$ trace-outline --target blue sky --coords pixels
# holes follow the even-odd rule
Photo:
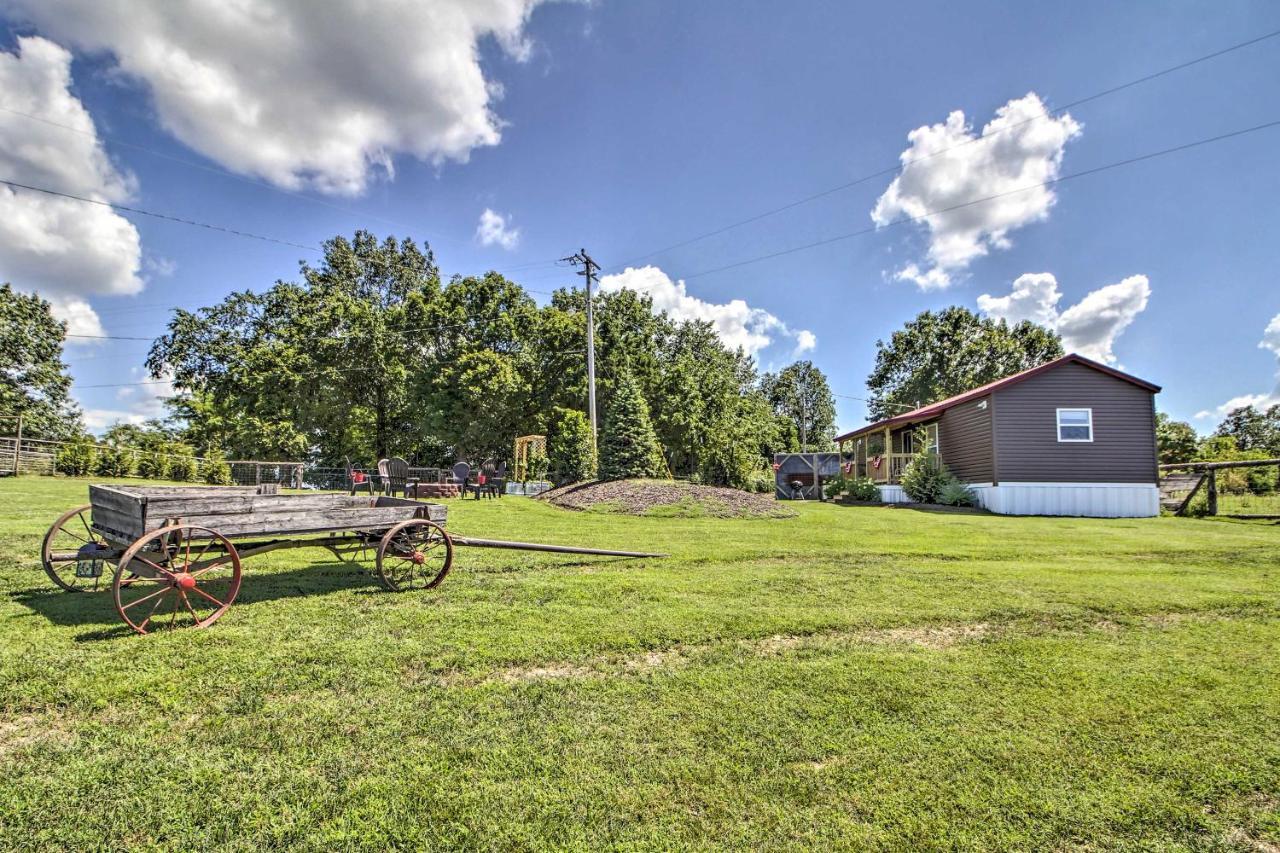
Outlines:
[[[891,174],[679,249],[655,251],[896,164],[914,129],[938,125],[915,153],[975,135],[1005,107],[1012,122],[1280,28],[1280,8],[1268,3],[1066,4],[922,3],[871,8],[841,3],[657,2],[531,3],[388,3],[356,25],[340,13],[321,23],[290,0],[262,0],[252,29],[206,0],[155,3],[1,0],[0,177],[311,245],[361,227],[429,241],[446,275],[496,268],[537,292],[581,280],[549,262],[585,246],[613,277],[605,286],[645,289],[678,314],[715,319],[728,340],[754,346],[762,368],[781,367],[800,351],[830,375],[842,428],[859,425],[876,342],[922,310],[954,304],[1053,323],[1074,343],[1164,387],[1159,408],[1211,430],[1228,400],[1279,401],[1280,289],[1276,287],[1280,127],[971,208],[953,222],[902,225],[718,272],[709,270],[869,227]],[[263,289],[315,256],[299,249],[99,208],[91,224],[24,191],[0,190],[0,279],[49,295],[82,328],[114,336],[152,337],[162,331],[169,307],[209,305],[233,289]],[[880,201],[884,221],[964,197],[1072,173],[1280,118],[1280,38],[1274,38],[930,159],[904,173],[895,198]],[[146,341],[80,341],[68,351],[77,395],[95,425],[156,412],[156,386],[88,387],[140,380]],[[486,245],[476,232],[486,209],[502,222]]]

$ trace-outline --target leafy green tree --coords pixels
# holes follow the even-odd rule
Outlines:
[[[1159,412],[1156,416],[1156,435],[1159,463],[1166,464],[1189,461],[1195,458],[1198,449],[1199,437],[1193,427],[1186,422],[1174,421],[1165,413]]]
[[[1253,405],[1233,409],[1215,431],[1215,436],[1226,436],[1234,439],[1236,447],[1242,451],[1260,450],[1273,455],[1280,455],[1280,404],[1276,404],[1262,412]]]
[[[787,450],[803,451],[810,450],[823,451],[833,449],[836,430],[835,401],[824,373],[808,360],[793,363],[776,374],[765,374],[761,381],[761,389],[776,413],[789,430]]]
[[[773,488],[774,476],[767,462],[781,448],[781,438],[778,421],[765,397],[757,392],[738,397],[723,412],[711,428],[699,475],[708,484],[729,486],[752,491],[767,491]]]
[[[100,476],[120,478],[130,476],[134,473],[136,462],[135,452],[130,448],[118,445],[108,445],[101,447],[97,451],[94,469],[94,473]]]
[[[91,473],[94,469],[96,452],[94,442],[88,436],[80,435],[61,445],[55,455],[55,468],[58,472],[73,476],[83,476]]]
[[[194,456],[194,450],[188,445],[177,441],[166,446],[165,450],[168,463],[168,469],[167,474],[170,479],[181,482],[193,481],[198,473],[198,466]]]
[[[597,468],[588,418],[584,413],[575,409],[556,408],[552,416],[550,429],[547,435],[547,446],[550,474],[557,485],[591,480],[595,478]]]
[[[965,308],[953,306],[937,312],[924,311],[892,335],[889,342],[877,341],[876,365],[867,380],[869,417],[878,420],[921,405],[926,405],[1046,362],[1064,354],[1060,338],[1056,333],[1025,320],[1011,327],[1006,322],[984,318]]]
[[[73,437],[83,432],[79,411],[70,398],[71,379],[61,358],[67,325],[53,318],[49,303],[37,296],[19,294],[7,283],[0,286],[0,415],[22,416],[24,435],[55,440]]]
[[[600,443],[599,458],[600,478],[606,480],[662,477],[665,473],[660,447],[650,419],[648,406],[635,379],[625,369],[615,381]]]

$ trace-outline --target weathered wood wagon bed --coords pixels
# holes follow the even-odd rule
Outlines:
[[[226,612],[240,591],[242,558],[285,548],[323,547],[343,561],[358,564],[372,557],[377,578],[390,591],[438,587],[451,568],[455,545],[629,557],[659,557],[655,554],[460,537],[446,532],[447,506],[385,496],[263,494],[261,487],[200,487],[91,485],[89,504],[70,510],[56,520],[43,539],[41,557],[44,570],[57,585],[70,592],[102,589],[106,566],[114,566],[110,586],[117,612],[129,627],[141,634],[159,626],[209,626]]]

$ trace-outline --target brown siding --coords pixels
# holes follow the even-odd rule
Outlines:
[[[1069,363],[994,393],[997,482],[1114,482],[1155,483],[1155,447],[1153,393],[1078,363]],[[1093,410],[1093,443],[1057,442],[1056,408],[1087,407]]]
[[[943,462],[956,477],[968,483],[993,482],[993,466],[990,399],[985,397],[980,400],[973,400],[944,411],[939,420],[939,447]]]

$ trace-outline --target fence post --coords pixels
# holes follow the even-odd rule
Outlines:
[[[1211,468],[1208,475],[1208,492],[1207,496],[1208,506],[1208,515],[1216,516],[1218,512],[1218,493],[1216,473],[1217,469]]]
[[[255,485],[261,485],[261,464],[256,462],[255,463]]]
[[[17,426],[16,435],[13,458],[13,474],[16,478],[19,474],[20,458],[20,450],[22,438],[23,424],[23,418],[21,414],[17,418]]]

